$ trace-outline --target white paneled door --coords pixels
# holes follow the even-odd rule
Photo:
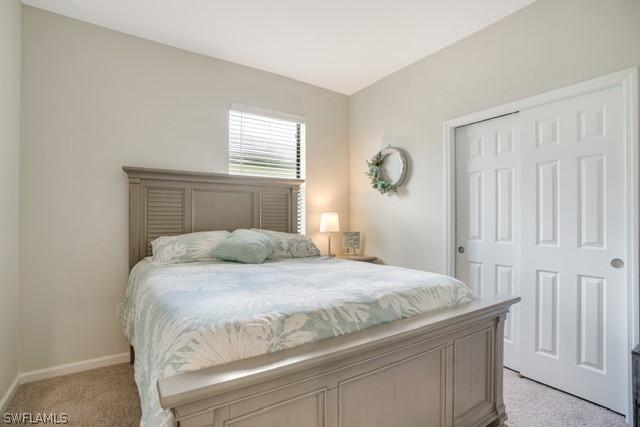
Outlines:
[[[626,259],[627,235],[623,98],[622,87],[608,89],[520,112],[521,133],[522,235],[521,257],[522,289],[521,320],[526,327],[522,332],[521,374],[598,403],[622,413],[626,413],[627,349],[627,282]]]
[[[515,114],[456,129],[456,242],[456,276],[471,286],[478,296],[491,296],[497,293],[520,294],[518,283],[519,266],[518,191],[518,173],[519,151],[518,118]],[[519,369],[519,329],[518,325],[519,309],[516,305],[508,315],[505,323],[504,364],[513,369]]]
[[[627,412],[628,351],[627,258],[628,233],[624,107],[622,86],[606,89],[521,111],[516,114],[456,128],[456,274],[483,297],[498,292],[521,295],[522,301],[509,316],[505,326],[505,365],[520,371],[523,375],[623,413]]]

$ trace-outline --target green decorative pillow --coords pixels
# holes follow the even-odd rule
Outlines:
[[[238,229],[232,233],[227,239],[222,242],[214,249],[213,254],[216,258],[228,261],[233,261],[250,264],[257,264],[261,263],[271,255],[276,247],[276,242],[271,237],[259,232],[243,229]]]
[[[304,235],[258,229],[252,229],[252,230],[266,235],[274,239],[276,246],[274,251],[269,257],[269,259],[286,258],[296,258],[318,256],[320,255],[320,251],[310,238]]]
[[[206,260],[214,258],[212,254],[213,249],[231,234],[227,231],[209,231],[205,232],[198,232],[180,235],[159,237],[151,242],[153,256],[152,260],[156,263],[163,264],[189,262]]]

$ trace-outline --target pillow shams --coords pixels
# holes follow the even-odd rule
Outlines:
[[[271,255],[277,245],[273,238],[255,231],[243,229],[239,229],[235,231],[225,240],[216,247],[213,252],[214,256],[223,260],[229,261],[233,261],[250,264],[260,264]]]
[[[256,229],[252,229],[252,230],[266,235],[274,239],[276,243],[276,247],[272,254],[269,257],[269,259],[284,258],[296,258],[318,256],[320,255],[320,251],[310,238],[304,235],[280,232],[268,230]]]
[[[227,238],[231,234],[227,231],[216,231],[198,232],[180,235],[159,237],[151,242],[153,257],[153,262],[161,264],[188,262],[206,260],[214,258],[213,251],[218,244]]]

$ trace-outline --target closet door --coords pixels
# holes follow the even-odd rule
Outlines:
[[[515,114],[461,127],[456,129],[456,257],[456,277],[468,284],[480,298],[498,293],[519,295],[519,246],[518,214],[519,196],[517,192],[519,153],[518,118]],[[504,364],[513,369],[519,369],[519,306],[515,305],[507,316],[505,324]]]
[[[600,404],[622,413],[627,413],[627,290],[625,258],[627,244],[626,213],[625,155],[622,88],[616,87],[520,112],[521,134],[521,280],[521,329],[522,345],[520,370],[523,375]]]

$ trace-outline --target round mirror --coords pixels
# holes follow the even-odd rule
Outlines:
[[[369,176],[372,187],[377,190],[382,194],[391,194],[396,193],[398,188],[405,179],[407,168],[407,164],[406,157],[403,151],[394,147],[388,146],[374,155],[371,160],[367,162],[368,167],[367,176]]]
[[[397,187],[403,182],[406,174],[406,159],[403,152],[396,148],[392,147],[388,147],[382,151],[385,160],[381,166],[381,170],[383,177]]]

